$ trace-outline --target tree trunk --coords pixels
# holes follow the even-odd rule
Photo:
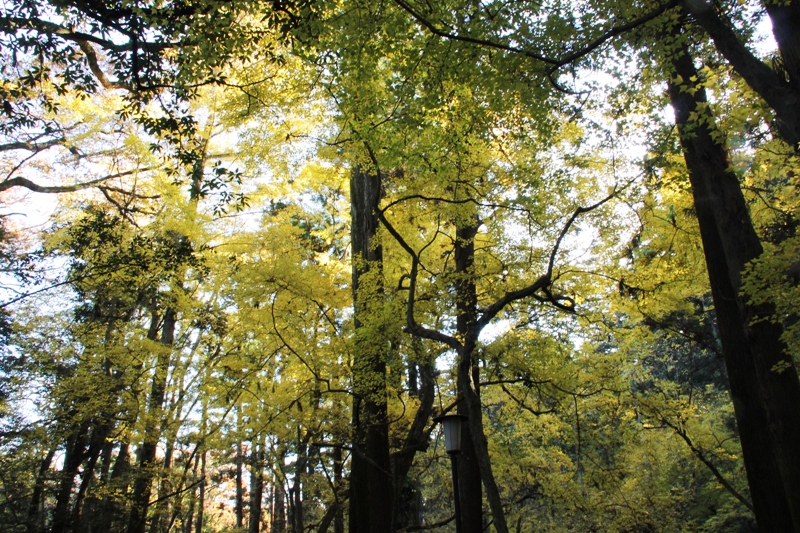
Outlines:
[[[472,215],[468,220],[459,220],[457,224],[455,248],[456,277],[456,328],[460,338],[464,339],[462,347],[459,351],[458,370],[458,387],[460,398],[458,413],[469,416],[467,429],[462,434],[462,452],[458,458],[460,500],[464,533],[479,533],[483,531],[483,521],[481,487],[482,480],[489,503],[495,528],[500,533],[507,533],[505,515],[496,482],[494,478],[482,421],[482,410],[479,393],[479,368],[474,354],[479,333],[477,326],[477,293],[474,276],[474,240],[480,224],[476,215]]]
[[[354,391],[353,420],[354,432],[350,479],[350,533],[388,533],[392,531],[394,491],[389,450],[385,353],[387,348],[382,315],[383,303],[382,250],[378,241],[378,219],[377,212],[381,195],[381,180],[379,176],[363,173],[356,169],[351,178],[351,237],[353,261],[353,289],[356,335],[353,365],[353,387]]]
[[[67,441],[64,463],[62,470],[58,493],[56,499],[56,504],[53,513],[52,533],[62,533],[68,531],[71,525],[69,508],[74,485],[75,477],[84,458],[86,450],[85,436],[89,429],[85,425],[77,430]]]
[[[157,445],[162,433],[161,423],[163,406],[165,397],[167,380],[176,323],[176,311],[171,308],[167,308],[164,314],[161,330],[161,343],[163,347],[158,351],[146,416],[146,422],[144,440],[138,454],[138,471],[134,484],[128,529],[128,533],[145,533],[147,514],[152,485],[156,469],[156,455]],[[157,315],[153,313],[152,320],[157,322]]]
[[[470,217],[469,221],[459,221],[456,233],[455,252],[456,286],[456,328],[460,338],[467,339],[470,335],[477,319],[477,293],[474,278],[474,239],[478,229],[477,217]],[[468,422],[463,429],[461,437],[461,452],[457,458],[461,516],[463,533],[483,533],[483,506],[481,474],[470,424]],[[476,416],[469,408],[465,400],[471,383],[475,384],[474,393],[479,399],[479,369],[474,359],[474,348],[463,349],[457,364],[457,387],[460,400],[457,409],[459,415]],[[463,366],[470,378],[465,380]],[[477,416],[482,416],[480,407]]]
[[[292,523],[293,533],[301,533],[304,531],[303,486],[307,465],[307,437],[303,438],[301,429],[298,425],[297,431],[298,435],[297,452],[295,464],[295,469],[294,484],[292,492],[293,496],[292,515]]]
[[[204,448],[200,456],[200,477],[197,514],[195,521],[195,533],[202,533],[204,522],[206,480],[207,452]]]
[[[262,519],[263,479],[264,474],[263,455],[263,448],[255,439],[252,443],[251,458],[250,487],[250,500],[249,533],[259,533]]]
[[[758,59],[741,41],[729,21],[723,20],[712,2],[685,0],[685,8],[712,39],[717,49],[754,91],[758,93],[775,113],[777,125],[777,133],[797,151],[800,140],[800,87],[796,78],[790,83],[781,73],[777,72]],[[788,73],[797,75],[798,42],[800,31],[800,20],[797,16],[797,0],[793,0],[788,4],[765,0],[770,17],[774,16],[773,25]]]
[[[236,454],[235,462],[236,464],[236,505],[235,509],[236,517],[236,528],[242,528],[244,519],[244,499],[243,470],[244,462],[242,450],[242,441],[241,434],[243,428],[242,411],[242,404],[237,405],[237,431]]]
[[[286,521],[285,496],[282,483],[280,481],[277,476],[273,485],[273,498],[274,502],[273,507],[273,513],[271,525],[271,533],[284,533]]]
[[[342,493],[343,467],[342,449],[338,446],[333,448],[332,457],[333,455],[333,473],[334,489],[337,506],[337,510],[334,519],[334,533],[344,533],[344,523],[342,509],[343,505],[342,504],[343,497]]]
[[[46,477],[51,465],[53,459],[57,450],[57,446],[53,446],[49,450],[47,454],[40,464],[31,498],[29,502],[27,526],[28,533],[37,533],[43,529],[43,525],[41,521],[44,515],[39,508],[43,499]]]
[[[707,113],[705,90],[689,80],[696,80],[697,72],[685,47],[681,53],[672,58],[672,66],[685,84],[669,83],[669,92],[689,173],[730,385],[756,519],[762,531],[800,532],[800,456],[796,453],[800,444],[800,380],[780,339],[781,327],[766,319],[771,313],[772,309],[752,307],[740,294],[741,273],[746,263],[760,255],[762,248],[754,229],[736,176],[730,169],[725,148],[712,138],[713,118],[709,113],[701,120],[690,122],[690,115]],[[779,362],[789,362],[789,368],[781,373],[770,370]]]
[[[421,338],[415,337],[411,341],[413,361],[409,365],[419,369],[418,375],[421,383],[417,393],[420,403],[401,450],[393,454],[392,460],[393,464],[395,495],[395,528],[402,529],[419,526],[419,494],[416,486],[407,482],[407,476],[417,451],[423,451],[427,449],[429,440],[428,423],[431,415],[435,397],[435,370],[432,358],[429,354],[424,354]]]
[[[196,490],[192,489],[189,496],[189,503],[184,524],[183,525],[183,533],[193,533],[194,513],[197,498],[196,494]],[[193,476],[196,480],[198,477],[198,473],[200,457],[199,455],[195,457],[193,471]]]
[[[91,433],[89,447],[86,453],[86,462],[81,475],[81,481],[78,491],[76,495],[72,513],[71,526],[72,531],[77,532],[81,530],[82,509],[84,500],[90,485],[94,479],[94,471],[99,457],[105,446],[107,436],[111,433],[111,427],[105,422],[100,425],[95,426]]]
[[[779,48],[784,66],[789,82],[796,90],[800,90],[800,2],[796,0],[782,1],[766,0],[762,2],[772,22],[774,36]]]
[[[93,525],[96,530],[104,533],[108,531],[117,531],[113,524],[124,520],[122,509],[122,501],[126,498],[128,490],[128,475],[130,471],[129,443],[127,435],[121,444],[110,473],[110,475],[108,483],[114,494],[108,494],[104,496],[98,516],[93,522]]]
[[[168,505],[168,496],[173,490],[170,478],[170,472],[172,460],[174,452],[174,437],[170,436],[167,440],[164,461],[158,477],[159,484],[158,493],[158,501],[156,504],[156,509],[151,522],[150,529],[150,533],[164,533],[167,531],[166,524],[169,510]]]

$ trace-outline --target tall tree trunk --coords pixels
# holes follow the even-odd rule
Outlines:
[[[250,500],[249,533],[259,533],[262,519],[262,508],[264,477],[263,450],[263,446],[255,440],[252,442],[251,459],[250,486]]]
[[[70,502],[72,497],[74,482],[80,466],[84,459],[86,450],[86,441],[85,437],[88,430],[87,426],[83,425],[72,434],[67,441],[64,462],[60,478],[59,489],[56,499],[56,504],[53,513],[52,533],[63,533],[70,529],[70,521],[71,515],[69,511]]]
[[[393,521],[392,513],[394,493],[389,450],[386,375],[386,341],[382,314],[383,302],[382,249],[378,240],[378,211],[381,194],[381,178],[355,169],[350,180],[351,208],[351,241],[353,260],[353,289],[356,335],[353,365],[353,387],[354,391],[353,420],[354,432],[350,479],[350,533],[390,533]]]
[[[341,448],[337,446],[333,448],[332,456],[333,460],[333,475],[334,487],[337,509],[334,519],[334,533],[344,533],[344,523],[342,510],[343,504],[342,486],[343,476],[343,460]]]
[[[115,524],[124,519],[122,508],[122,503],[126,498],[129,484],[128,475],[131,469],[130,461],[128,436],[124,436],[111,470],[108,485],[114,493],[104,495],[97,519],[93,521],[94,528],[99,532],[117,531]]]
[[[769,0],[762,1],[772,23],[773,34],[780,51],[784,67],[790,84],[794,86],[795,90],[800,90],[800,1],[796,0],[783,1]]]
[[[158,500],[156,504],[156,509],[151,522],[150,529],[150,533],[161,533],[166,532],[166,522],[168,518],[168,496],[173,489],[170,477],[170,472],[174,451],[174,436],[170,435],[167,440],[164,460],[157,479],[159,483],[158,492]]]
[[[237,405],[237,431],[236,454],[235,463],[236,461],[236,504],[235,508],[236,518],[236,528],[242,528],[244,519],[244,497],[243,474],[243,464],[244,462],[242,450],[242,441],[241,434],[243,428],[242,413],[242,404]]]
[[[270,533],[285,533],[286,518],[285,497],[282,483],[276,475],[273,484],[273,514],[271,524],[271,529]]]
[[[204,448],[200,456],[200,480],[198,493],[197,513],[195,521],[195,533],[202,533],[205,515],[205,508],[207,465],[207,450]]]
[[[475,261],[475,236],[478,232],[478,223],[477,216],[471,216],[467,219],[457,221],[455,249],[456,271],[456,330],[460,338],[465,339],[464,348],[459,355],[457,378],[459,401],[457,413],[471,418],[483,416],[480,406],[479,371],[477,361],[475,361],[475,344],[470,340],[478,315],[478,297],[473,269]],[[474,433],[473,424],[468,423],[461,435],[461,452],[458,456],[458,487],[461,503],[461,516],[464,533],[483,533],[483,498],[481,494],[481,473],[476,445],[476,440],[483,437],[483,433]],[[469,394],[478,399],[478,411],[465,400]]]
[[[194,513],[197,497],[195,489],[192,489],[189,496],[189,503],[183,527],[183,533],[193,533]],[[193,474],[194,479],[197,480],[200,460],[200,456],[198,455],[194,459]]]
[[[162,433],[161,422],[169,367],[176,323],[176,311],[169,307],[165,310],[161,332],[161,343],[163,347],[158,351],[147,409],[144,440],[139,450],[138,459],[138,471],[134,484],[128,529],[128,533],[145,533],[147,514],[152,485],[156,469],[156,455],[157,445]],[[157,320],[157,316],[154,312],[151,320]]]
[[[422,341],[419,337],[413,337],[411,341],[412,353],[410,359],[415,361],[408,364],[418,370],[418,375],[421,385],[417,389],[417,395],[420,403],[402,447],[399,451],[395,452],[392,457],[393,465],[395,493],[395,528],[401,529],[419,526],[419,494],[416,486],[408,482],[407,476],[412,465],[416,452],[426,450],[428,446],[429,436],[427,429],[435,398],[435,370],[432,356],[424,352]]]
[[[697,72],[685,46],[683,50],[672,58],[672,68],[684,81],[683,85],[669,82],[669,92],[688,169],[728,374],[747,474],[757,521],[762,531],[800,532],[800,428],[800,382],[791,358],[780,339],[781,327],[766,319],[774,312],[769,307],[753,307],[740,295],[742,270],[747,262],[759,256],[763,250],[754,229],[736,176],[730,169],[725,148],[712,137],[713,118],[705,105],[706,97],[704,89],[692,81],[697,79]],[[786,371],[776,372],[771,369],[780,362],[789,363]],[[703,119],[692,121],[691,116],[699,116]]]
[[[102,498],[98,495],[91,495],[87,496],[84,506],[83,514],[91,517],[91,520],[84,526],[84,530],[89,533],[94,533],[99,531],[108,532],[108,505],[107,492],[110,482],[111,467],[113,460],[113,451],[116,443],[110,439],[106,439],[101,453],[100,462],[100,468],[98,474],[98,479],[100,484],[104,489],[105,494]]]
[[[752,89],[757,92],[775,113],[777,125],[777,133],[797,151],[800,140],[800,81],[797,77],[797,61],[800,54],[798,43],[800,32],[800,22],[798,2],[794,0],[783,2],[779,0],[763,0],[772,19],[776,39],[779,44],[789,79],[760,60],[744,45],[728,20],[723,19],[713,2],[690,0],[684,0],[685,8],[712,39],[717,49]]]
[[[28,533],[37,533],[44,529],[42,519],[44,516],[39,507],[43,500],[46,477],[58,447],[52,446],[45,457],[41,461],[29,503],[27,526],[26,528]]]
[[[294,486],[292,492],[293,497],[292,514],[292,527],[293,533],[301,533],[304,531],[303,486],[308,462],[307,449],[308,436],[303,436],[301,428],[297,427],[297,434],[298,441],[295,467]]]
[[[89,488],[94,478],[94,471],[99,457],[105,446],[107,436],[110,434],[111,429],[107,422],[104,422],[100,425],[96,425],[91,432],[89,447],[86,453],[86,461],[81,476],[81,481],[75,500],[73,507],[71,523],[71,528],[73,532],[77,532],[81,530],[81,524],[83,503]]]

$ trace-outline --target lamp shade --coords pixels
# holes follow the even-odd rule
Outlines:
[[[447,454],[458,454],[461,450],[461,429],[463,421],[467,420],[469,418],[464,415],[446,415],[434,418],[434,422],[438,422],[442,424],[445,436],[445,443]]]

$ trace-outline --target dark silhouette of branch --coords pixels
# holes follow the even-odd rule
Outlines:
[[[191,44],[187,42],[170,42],[162,43],[137,41],[121,44],[84,32],[76,31],[56,23],[33,17],[28,18],[18,17],[0,17],[0,31],[9,34],[22,30],[31,30],[50,35],[55,35],[65,40],[71,41],[77,44],[81,42],[91,42],[109,51],[118,52],[133,51],[136,47],[150,51],[159,51]],[[117,25],[108,24],[124,34],[129,33]]]
[[[455,33],[441,29],[415,9],[406,0],[395,0],[396,4],[411,15],[418,23],[429,30],[433,34],[443,38],[472,44],[518,54],[550,65],[546,71],[548,76],[561,67],[577,60],[587,55],[614,37],[634,29],[656,18],[670,9],[679,5],[680,0],[672,0],[627,23],[612,27],[596,38],[575,51],[559,58],[545,56],[530,49],[513,46],[499,42]]]
[[[683,428],[670,422],[664,417],[662,417],[662,423],[674,430],[676,434],[684,440],[692,452],[712,473],[718,481],[724,488],[753,513],[755,512],[754,508],[751,502],[735,489],[725,478],[715,465],[708,459],[700,448],[696,447],[694,443]]]
[[[58,186],[47,186],[39,185],[23,177],[19,177],[8,179],[0,183],[0,193],[14,187],[24,187],[34,192],[45,193],[64,193],[73,192],[97,186],[109,180],[147,171],[154,170],[153,168],[142,168],[120,172],[85,182],[70,185]]]
[[[91,44],[85,40],[77,40],[76,42],[86,57],[91,71],[98,80],[104,89],[124,89],[129,90],[131,86],[125,83],[110,81],[99,65],[97,56]]]
[[[558,305],[560,296],[553,296],[548,289],[552,282],[552,277],[556,259],[560,250],[560,246],[574,223],[580,215],[593,211],[603,205],[617,195],[619,191],[615,189],[612,193],[601,200],[590,206],[576,209],[563,227],[551,251],[546,272],[529,285],[521,289],[507,293],[483,310],[480,317],[476,322],[477,335],[504,308],[512,302],[535,295],[539,291],[545,291],[547,297],[539,301],[546,301],[566,310],[573,310],[568,306]]]
[[[67,141],[64,137],[59,137],[57,138],[41,142],[29,141],[19,141],[0,145],[0,152],[12,151],[13,150],[25,150],[33,152],[39,152],[55,146],[62,145]]]

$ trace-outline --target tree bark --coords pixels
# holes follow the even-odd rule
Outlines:
[[[418,526],[419,518],[418,491],[416,487],[408,483],[407,477],[416,453],[427,449],[429,440],[428,422],[432,413],[435,396],[435,370],[433,360],[429,354],[423,353],[421,338],[413,337],[411,342],[413,362],[409,362],[409,367],[419,368],[418,375],[421,385],[417,390],[417,395],[408,395],[418,397],[420,403],[401,449],[392,455],[395,493],[394,528],[405,528]]]
[[[241,404],[237,406],[237,432],[236,455],[236,477],[235,481],[236,485],[236,505],[235,509],[236,517],[236,528],[242,528],[244,520],[244,498],[243,475],[243,465],[244,461],[243,457],[241,432],[243,428],[242,417],[242,408]]]
[[[81,482],[78,489],[73,506],[71,524],[72,531],[77,532],[81,530],[82,509],[85,497],[90,486],[94,478],[94,471],[98,460],[105,445],[107,436],[111,433],[111,427],[107,421],[104,421],[99,424],[95,425],[90,435],[89,446],[86,452],[85,463],[81,476]]]
[[[286,521],[285,498],[283,487],[283,485],[276,475],[273,487],[273,497],[274,501],[273,508],[273,513],[270,533],[284,533]]]
[[[306,473],[308,458],[307,454],[308,446],[308,437],[302,435],[302,430],[300,426],[297,429],[297,452],[295,464],[295,468],[294,485],[292,490],[293,498],[293,506],[292,521],[293,533],[304,532],[304,512],[303,505],[304,501],[303,488],[304,480]]]
[[[795,90],[800,90],[800,1],[796,0],[785,1],[766,0],[762,2],[772,22],[774,36],[779,48],[788,80]]]
[[[202,533],[204,522],[206,483],[207,450],[203,449],[203,450],[200,456],[200,480],[198,493],[197,514],[195,521],[195,533]]]
[[[767,307],[753,307],[740,295],[741,273],[747,262],[759,256],[762,250],[736,176],[729,168],[725,147],[712,139],[713,117],[708,114],[705,91],[695,83],[697,72],[685,46],[672,60],[672,67],[684,84],[670,82],[668,87],[689,174],[719,327],[748,479],[757,522],[762,531],[800,531],[800,456],[796,453],[800,445],[800,380],[780,338],[781,327],[767,319],[773,312]],[[789,368],[782,372],[772,371],[773,366],[780,362],[789,362]],[[693,121],[689,118],[696,113],[707,113],[703,120]]]
[[[356,335],[353,365],[353,387],[354,391],[353,420],[354,432],[350,479],[350,533],[387,533],[392,531],[394,491],[389,449],[387,402],[386,366],[382,312],[383,306],[382,249],[378,240],[378,219],[377,212],[381,195],[381,178],[356,169],[351,176],[351,241],[353,261],[353,289]]]
[[[183,526],[183,533],[193,533],[194,511],[197,497],[195,489],[192,489],[189,496],[189,503],[188,508]],[[197,479],[200,459],[199,455],[197,455],[194,460],[193,473],[194,478]]]
[[[44,494],[45,480],[53,459],[57,450],[57,446],[52,446],[45,457],[41,461],[37,475],[33,491],[29,502],[27,526],[28,533],[37,533],[43,529],[41,519],[44,515],[39,508]]]
[[[174,309],[168,307],[164,313],[161,331],[161,343],[163,347],[158,352],[148,405],[146,426],[144,440],[139,451],[138,464],[138,472],[135,480],[131,505],[131,511],[128,528],[128,533],[146,533],[146,521],[150,495],[156,467],[156,448],[162,432],[161,423],[163,406],[165,397],[167,380],[176,323],[176,313]],[[152,320],[157,320],[155,314]]]
[[[56,499],[56,504],[53,512],[52,533],[62,533],[68,531],[71,525],[69,508],[75,479],[86,452],[86,441],[85,437],[89,427],[85,424],[74,432],[67,440],[64,463],[60,477],[59,490]]]
[[[413,395],[409,390],[409,396],[419,397],[419,406],[403,443],[403,447],[392,455],[392,466],[394,473],[395,503],[394,507],[395,529],[403,529],[419,526],[419,491],[416,484],[409,483],[408,474],[417,452],[427,450],[430,437],[428,425],[433,409],[433,404],[436,394],[436,376],[431,355],[425,352],[420,337],[411,337],[411,355],[408,368],[414,368],[420,383]]]
[[[758,93],[775,113],[778,134],[797,151],[800,140],[800,87],[796,78],[791,82],[761,61],[745,46],[729,22],[718,13],[713,3],[702,0],[685,0],[685,8],[693,18],[710,36],[718,50],[753,90]],[[800,31],[800,21],[797,16],[797,0],[793,0],[787,5],[779,5],[766,0],[767,10],[776,17],[773,22],[779,44],[783,43],[782,51],[787,68],[795,69],[798,55],[797,42]]]
[[[332,456],[333,462],[333,475],[334,487],[337,509],[334,519],[334,533],[344,533],[344,524],[342,508],[343,508],[342,500],[344,499],[342,495],[343,465],[342,449],[338,446],[333,448]]]
[[[474,342],[467,341],[459,354],[457,373],[457,386],[459,397],[458,414],[470,417],[469,423],[463,429],[461,437],[461,452],[457,458],[461,515],[463,533],[482,533],[484,523],[481,473],[473,431],[472,417],[482,417],[479,400],[479,368],[474,359]],[[456,233],[455,251],[456,289],[456,329],[460,338],[469,339],[472,334],[477,318],[477,291],[474,278],[474,257],[475,251],[474,240],[478,230],[477,217],[472,216],[467,223],[459,222]],[[465,398],[470,394],[478,399],[478,408],[477,412],[470,408]],[[474,382],[474,390],[468,390]],[[478,434],[478,438],[483,436],[482,432]]]
[[[155,512],[152,519],[150,527],[150,533],[162,533],[167,531],[167,524],[169,508],[168,502],[168,497],[173,489],[170,478],[170,470],[172,466],[172,460],[174,452],[174,436],[169,435],[167,439],[163,464],[159,471],[159,475],[156,480],[159,482],[158,487],[158,501],[155,507]]]
[[[251,458],[250,487],[250,509],[248,533],[259,533],[262,519],[262,507],[264,479],[263,448],[261,444],[254,440],[252,443]]]

